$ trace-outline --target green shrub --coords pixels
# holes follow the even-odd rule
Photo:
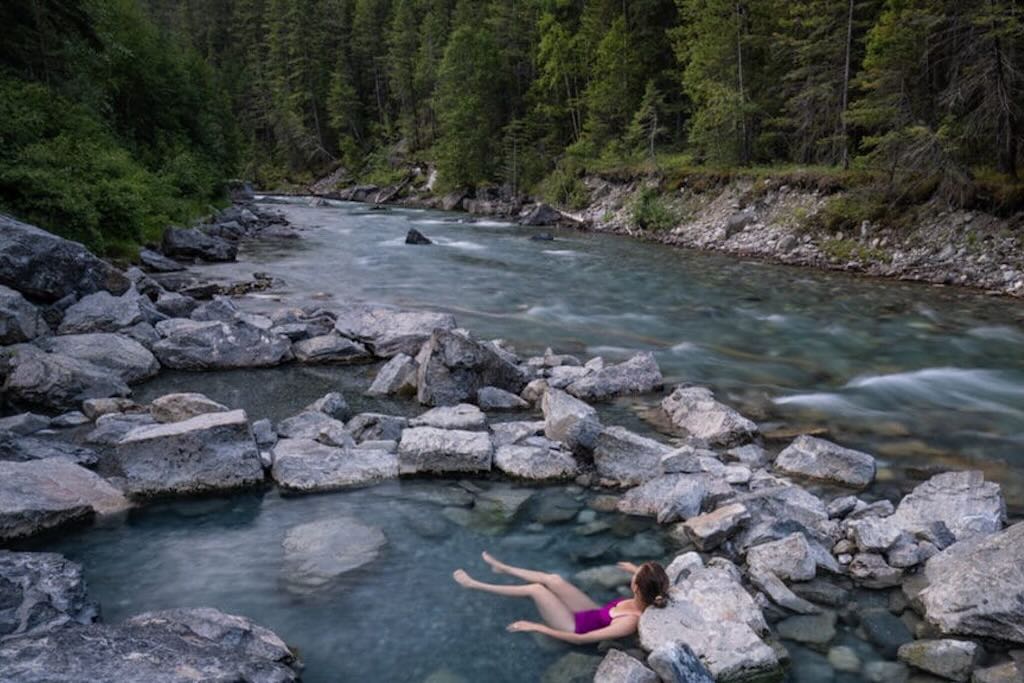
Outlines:
[[[575,172],[560,166],[551,173],[543,183],[543,196],[549,203],[567,208],[571,210],[579,210],[585,208],[589,203],[589,193],[585,185],[580,179]]]
[[[641,230],[660,231],[672,230],[678,222],[678,217],[673,209],[667,203],[659,192],[653,188],[645,188],[638,193],[630,205],[630,214],[633,224]]]
[[[806,227],[825,231],[829,233],[857,231],[864,221],[876,222],[881,220],[887,216],[888,208],[883,200],[872,194],[865,192],[859,192],[832,197],[817,214],[807,218]]]

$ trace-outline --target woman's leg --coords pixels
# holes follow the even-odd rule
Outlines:
[[[475,580],[464,571],[460,569],[453,573],[453,578],[462,586],[495,594],[513,597],[528,597],[532,598],[542,619],[553,628],[574,633],[575,627],[575,619],[570,609],[553,593],[544,586],[538,583],[533,583],[524,585],[506,586],[485,583]]]
[[[528,582],[541,584],[553,593],[573,612],[595,609],[600,606],[579,589],[557,574],[530,570],[511,566],[499,561],[485,551],[482,555],[485,562],[489,564],[496,573],[507,574]]]

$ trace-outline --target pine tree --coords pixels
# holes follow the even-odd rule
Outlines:
[[[589,83],[586,92],[588,111],[586,130],[592,142],[600,149],[612,141],[622,138],[630,121],[636,104],[639,85],[639,66],[632,51],[624,17],[619,16],[612,24],[600,42],[595,57],[594,74]]]
[[[665,130],[660,121],[660,113],[664,108],[664,100],[653,79],[646,83],[644,95],[630,125],[627,137],[627,144],[632,152],[645,154],[652,163],[656,163],[656,143],[659,137],[664,134]]]
[[[417,28],[418,23],[412,0],[397,0],[388,37],[388,74],[390,90],[398,105],[398,123],[401,134],[411,145],[413,149],[418,149],[420,145],[418,125],[420,96],[416,88],[415,65],[419,43]]]

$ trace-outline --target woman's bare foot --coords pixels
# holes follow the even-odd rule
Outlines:
[[[502,574],[506,572],[507,565],[499,561],[488,553],[485,550],[482,554],[482,558],[487,564],[491,566],[492,570],[496,573]]]
[[[468,573],[461,569],[459,569],[453,572],[453,579],[462,586],[468,588],[472,588],[476,582],[473,578],[468,575]]]

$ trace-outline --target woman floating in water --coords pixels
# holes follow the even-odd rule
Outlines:
[[[512,576],[527,582],[525,585],[503,585],[484,583],[474,579],[461,569],[454,572],[454,580],[464,587],[507,596],[532,598],[544,622],[516,621],[508,626],[508,630],[514,632],[537,632],[571,643],[579,644],[626,637],[636,632],[640,616],[647,607],[665,607],[670,584],[664,568],[656,562],[648,562],[638,567],[630,562],[619,562],[618,567],[632,574],[631,587],[634,597],[618,599],[601,606],[559,575],[514,567],[501,562],[484,552],[482,556],[495,572]]]

